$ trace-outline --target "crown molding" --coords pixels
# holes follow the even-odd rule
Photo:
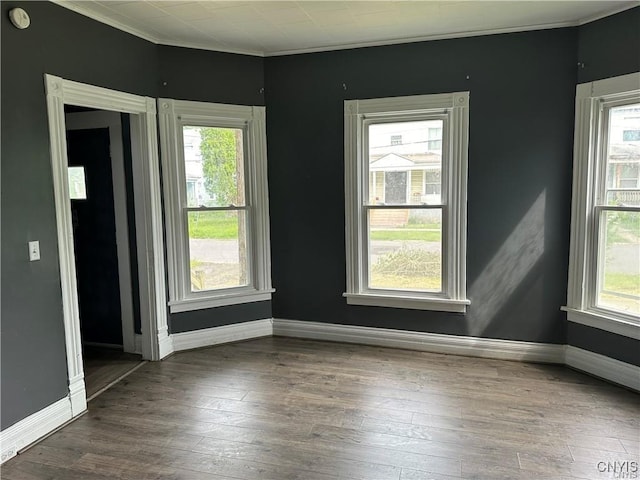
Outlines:
[[[222,47],[218,45],[207,45],[202,42],[190,42],[176,41],[158,37],[149,33],[90,10],[77,3],[73,3],[68,0],[50,0],[51,2],[97,21],[146,40],[154,44],[228,53],[262,57],[270,57],[323,52],[361,48],[450,39],[532,31],[581,26],[592,22],[636,7],[639,3],[631,2],[625,6],[606,11],[593,16],[583,18],[576,21],[521,26],[504,28],[477,30],[475,31],[401,38],[366,42],[359,42],[336,45],[326,45],[308,48],[279,50],[268,52],[250,49]]]
[[[533,25],[494,29],[489,29],[466,32],[456,32],[448,34],[442,34],[403,38],[366,42],[361,42],[338,45],[333,45],[302,49],[282,50],[263,54],[265,57],[324,52],[351,49],[393,45],[422,42],[441,40],[463,38],[521,32],[552,29],[576,26],[577,22],[561,22],[560,23]]]
[[[60,6],[92,19],[143,39],[155,44],[160,44],[162,40],[142,30],[130,26],[124,23],[117,21],[88,9],[77,3],[73,3],[68,0],[48,0],[53,3]],[[88,4],[92,2],[85,2]]]

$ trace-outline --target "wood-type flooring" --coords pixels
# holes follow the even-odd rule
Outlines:
[[[345,344],[273,337],[177,353],[162,362],[149,362],[90,402],[88,413],[2,466],[1,477],[7,480],[59,479],[69,480],[148,479],[334,480],[339,479],[384,480],[524,479],[545,480],[639,478],[640,422],[640,395],[560,366],[522,363]]]

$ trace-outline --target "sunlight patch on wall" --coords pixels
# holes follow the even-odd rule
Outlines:
[[[544,252],[546,191],[542,191],[528,211],[509,236],[470,288],[470,292],[474,299],[473,308],[473,315],[467,319],[469,335],[480,336],[486,329],[516,289],[539,260]]]

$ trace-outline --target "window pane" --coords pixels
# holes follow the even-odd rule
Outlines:
[[[632,104],[609,109],[609,123],[607,161],[606,202],[610,205],[628,205],[640,206],[640,137],[635,133],[640,131],[640,104]]]
[[[246,228],[245,211],[214,211],[188,212],[189,248],[191,287],[192,292],[248,285]]]
[[[427,210],[409,209],[371,209],[369,213],[369,288],[378,289],[442,291],[442,218],[440,209]]]
[[[443,120],[429,120],[425,121],[399,122],[372,124],[368,126],[369,165],[369,204],[399,205],[412,204],[440,204],[440,176],[442,157],[442,138]],[[430,180],[430,194],[425,191],[425,172],[438,172],[437,176],[432,176]]]
[[[210,206],[227,206],[232,205],[241,206],[245,205],[244,178],[244,162],[243,133],[242,129],[231,128],[183,126],[183,136],[185,159],[186,197],[188,207]]]
[[[435,128],[428,128],[428,142],[427,147],[429,151],[433,151],[440,152],[442,148],[442,127],[437,127]]]
[[[87,199],[86,189],[85,172],[84,167],[80,166],[76,166],[74,167],[68,167],[68,173],[69,193],[70,199]]]
[[[441,171],[439,167],[435,169],[429,169],[424,171],[424,194],[422,197],[422,203],[429,204],[439,204],[442,202],[441,197]]]
[[[604,211],[602,215],[603,229],[600,241],[602,246],[598,265],[601,281],[601,285],[597,301],[598,306],[635,315],[640,315],[640,212],[620,212]]]

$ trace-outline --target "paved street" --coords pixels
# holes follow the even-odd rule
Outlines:
[[[191,239],[190,244],[192,258],[207,263],[239,263],[237,241],[231,240]],[[607,255],[610,272],[632,274],[640,272],[640,249],[633,245],[616,244],[609,251]],[[374,263],[380,256],[395,250],[402,244],[410,248],[423,249],[430,251],[438,251],[441,243],[435,242],[427,242],[416,240],[411,240],[402,242],[396,241],[379,240],[372,242],[372,258]]]
[[[607,253],[607,257],[609,269],[610,272],[630,274],[638,274],[640,271],[640,250],[636,245],[620,244],[615,244]]]
[[[206,263],[239,263],[238,241],[232,240],[190,239],[190,246],[191,258]]]

